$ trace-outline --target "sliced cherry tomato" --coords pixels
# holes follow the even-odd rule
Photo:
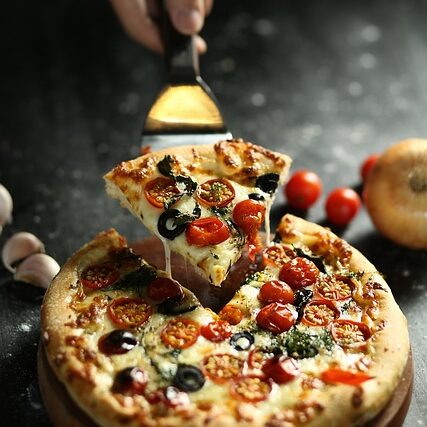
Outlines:
[[[286,283],[279,280],[273,280],[265,283],[260,289],[258,296],[258,298],[261,302],[266,303],[279,302],[283,304],[292,304],[294,301],[294,294],[292,288]]]
[[[207,181],[199,186],[196,196],[199,201],[202,205],[213,207],[224,207],[231,203],[235,196],[235,191],[231,183],[227,180],[223,178],[218,179],[212,179]]]
[[[84,287],[95,290],[102,289],[111,285],[117,281],[120,277],[120,273],[116,266],[112,263],[106,263],[98,264],[89,266],[83,270],[80,279],[81,282]]]
[[[332,300],[344,300],[350,298],[352,294],[353,286],[351,280],[347,277],[339,275],[329,275],[325,276],[321,276],[315,285],[314,289],[317,296],[323,299]]]
[[[229,304],[227,304],[219,313],[220,318],[225,321],[232,325],[236,325],[240,323],[243,318],[243,313],[240,308],[237,307]]]
[[[167,387],[155,390],[145,395],[146,400],[151,404],[155,404],[162,403],[171,408],[175,408],[179,406],[184,406],[189,404],[190,400],[187,393],[184,392],[173,386],[169,386]]]
[[[302,318],[302,323],[311,326],[327,326],[340,315],[339,311],[330,300],[313,300],[306,305],[304,309],[304,314]]]
[[[145,187],[144,192],[146,198],[149,203],[153,206],[157,208],[164,208],[164,204],[170,200],[174,196],[180,193],[180,191],[177,187],[175,183],[172,179],[165,177],[158,177],[148,182]]]
[[[322,184],[320,178],[316,173],[306,170],[299,170],[293,174],[283,190],[290,206],[299,209],[307,209],[313,205],[318,199],[322,191]]]
[[[201,331],[201,335],[207,339],[213,342],[221,342],[231,336],[232,332],[231,328],[229,323],[223,320],[219,320],[217,321],[213,321],[206,325],[202,326]]]
[[[233,219],[237,226],[241,228],[243,231],[249,235],[255,233],[259,230],[264,220],[266,208],[264,204],[261,202],[250,199],[246,199],[236,204],[233,211]]]
[[[262,369],[265,375],[270,378],[274,381],[279,384],[284,384],[296,378],[300,373],[300,369],[298,364],[295,359],[285,356],[281,356],[279,357],[275,357],[271,359],[264,365]]]
[[[370,173],[377,161],[380,156],[379,154],[373,154],[366,158],[365,160],[362,164],[360,170],[360,175],[362,179],[364,183],[367,179]]]
[[[303,257],[296,257],[285,263],[282,267],[279,274],[279,279],[285,282],[293,289],[298,289],[302,287],[313,285],[316,281],[319,276],[320,272],[316,265],[311,261]]]
[[[157,277],[148,285],[147,292],[147,296],[152,299],[158,302],[162,302],[168,299],[182,300],[184,296],[183,290],[180,284],[175,280],[165,277]]]
[[[253,403],[263,401],[267,399],[272,389],[271,382],[267,380],[263,377],[255,375],[242,375],[238,377],[231,380],[231,392],[232,396],[241,401]]]
[[[205,375],[210,378],[213,382],[218,383],[223,383],[228,381],[233,378],[238,376],[241,374],[244,367],[244,361],[240,358],[230,354],[225,353],[223,354],[216,354],[210,355],[204,358],[202,362],[202,369]]]
[[[337,188],[328,195],[325,206],[327,216],[329,221],[333,224],[339,226],[345,226],[355,217],[359,210],[361,205],[361,200],[358,194],[352,188]]]
[[[256,320],[259,326],[264,329],[276,334],[289,330],[295,323],[295,319],[292,313],[289,308],[284,305],[280,303],[275,302],[268,305],[262,308],[256,316]]]
[[[352,372],[343,370],[336,368],[331,368],[321,373],[321,377],[322,381],[332,384],[344,384],[357,386],[368,380],[372,379],[373,377],[365,373],[361,372]]]
[[[152,313],[152,307],[144,300],[140,298],[134,298],[122,297],[113,300],[108,307],[108,316],[115,325],[121,328],[134,328],[142,325],[148,320]]]
[[[248,357],[248,364],[250,368],[255,369],[262,369],[262,367],[266,364],[268,360],[272,359],[274,356],[274,354],[264,349],[258,348],[254,348],[256,349],[251,350]]]
[[[331,328],[331,333],[333,338],[337,344],[344,348],[351,349],[357,349],[364,346],[371,335],[371,333],[367,325],[363,323],[350,320],[342,319],[338,319],[332,323]]]
[[[271,266],[280,267],[291,258],[295,257],[295,252],[291,249],[286,248],[280,244],[274,244],[264,249],[263,254],[262,252],[263,264],[266,266]]]
[[[161,333],[161,339],[163,343],[174,348],[181,349],[188,348],[196,342],[198,337],[200,333],[200,327],[198,323],[190,319],[186,318],[176,318],[169,321],[167,325],[164,328]]]
[[[186,230],[186,239],[188,244],[202,247],[219,244],[228,239],[232,235],[227,225],[217,217],[207,217],[198,219],[190,223]]]

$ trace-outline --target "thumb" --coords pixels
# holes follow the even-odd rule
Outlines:
[[[202,28],[204,23],[205,9],[203,0],[167,0],[167,8],[172,22],[175,28],[180,32],[187,35],[198,33]]]

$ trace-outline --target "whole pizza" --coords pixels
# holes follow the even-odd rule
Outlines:
[[[234,263],[242,252],[248,253],[253,264],[233,297],[217,312],[201,305],[196,296],[173,278],[173,271],[161,270],[145,261],[128,247],[125,239],[114,230],[102,232],[69,259],[47,291],[42,310],[42,339],[49,364],[76,404],[100,426],[263,426],[268,427],[359,426],[374,418],[388,402],[400,380],[408,358],[409,342],[406,321],[382,276],[364,256],[329,230],[291,215],[282,217],[273,241],[260,238],[257,233],[278,184],[283,181],[288,158],[239,140],[225,142],[210,149],[191,149],[191,162],[184,163],[180,153],[148,155],[112,170],[107,177],[116,180],[114,189],[120,188],[120,201],[134,213],[149,213],[143,218],[157,235],[160,216],[174,208],[177,212],[164,223],[165,229],[173,232],[183,223],[182,231],[173,237],[181,240],[171,249],[182,254],[214,285],[222,282],[208,273],[223,265],[216,257],[228,257],[226,263]],[[230,168],[223,168],[224,152],[230,155]],[[200,260],[200,252],[206,260],[202,269],[194,260]],[[252,208],[242,214],[239,210],[244,202]],[[218,157],[207,166],[210,155]],[[221,272],[223,280],[228,272],[227,268]],[[184,219],[174,223],[178,215]]]

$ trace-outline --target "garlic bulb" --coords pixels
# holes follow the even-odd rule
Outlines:
[[[26,258],[23,262],[19,264],[14,275],[14,279],[32,284],[42,288],[47,289],[53,279],[59,271],[60,267],[56,261],[51,257],[43,253],[37,253]]]
[[[12,198],[8,190],[1,184],[0,185],[0,234],[4,224],[11,221],[13,207],[13,203]]]
[[[12,266],[15,263],[23,260],[35,253],[46,252],[43,244],[37,237],[30,233],[26,232],[20,232],[15,234],[7,240],[2,249],[2,260],[5,267],[14,274],[16,269]]]

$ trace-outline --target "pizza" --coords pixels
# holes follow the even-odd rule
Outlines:
[[[220,285],[225,279],[231,267],[240,257],[245,246],[249,245],[250,253],[254,254],[259,248],[261,243],[258,237],[258,231],[265,219],[269,239],[269,212],[278,184],[283,184],[291,162],[289,157],[239,139],[219,141],[216,145],[190,146],[178,147],[146,154],[134,160],[123,162],[105,175],[107,194],[117,199],[155,235],[163,241],[166,253],[166,271],[170,273],[170,249],[181,254],[205,277],[214,285]]]
[[[149,264],[127,247],[125,239],[114,230],[101,233],[68,260],[47,291],[42,308],[42,340],[49,364],[72,398],[98,425],[107,427],[204,426],[285,427],[360,426],[376,416],[386,404],[399,382],[408,358],[409,344],[406,320],[397,305],[385,280],[363,255],[329,230],[291,215],[282,217],[273,242],[263,250],[256,265],[232,297],[218,313],[200,304],[195,295],[163,271]]]

